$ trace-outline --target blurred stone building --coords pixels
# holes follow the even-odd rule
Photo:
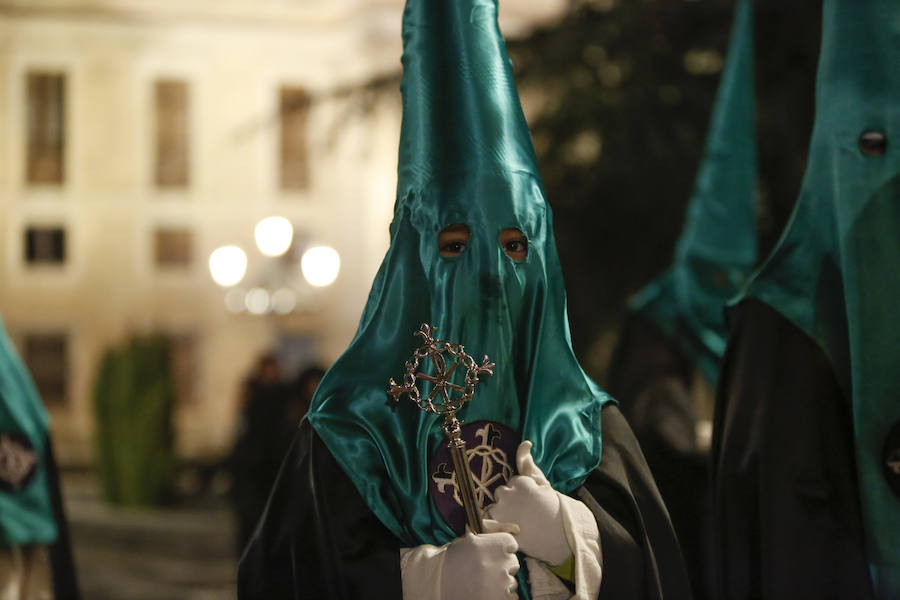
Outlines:
[[[179,453],[188,459],[219,455],[231,442],[242,381],[261,352],[274,348],[295,368],[313,359],[327,365],[352,338],[372,278],[386,249],[393,202],[399,120],[400,0],[0,0],[0,314],[34,375],[52,416],[57,455],[64,464],[89,464],[92,452],[92,385],[104,350],[135,333],[162,332],[174,341],[179,392],[177,423]],[[506,36],[514,36],[563,12],[567,0],[503,0],[500,20]],[[226,308],[226,291],[213,283],[206,263],[212,250],[227,243],[242,246],[249,258],[247,274]],[[341,254],[341,272],[332,286],[313,289],[299,276],[298,255],[312,244],[328,244]],[[256,250],[252,231],[260,218],[281,214],[295,225],[294,247],[283,259],[266,258]],[[290,290],[288,303],[259,315],[240,310],[238,295],[254,287]]]

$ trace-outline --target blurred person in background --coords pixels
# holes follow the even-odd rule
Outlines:
[[[230,459],[232,478],[232,500],[237,520],[237,548],[239,553],[243,550],[262,512],[285,451],[286,411],[291,390],[283,380],[280,363],[274,354],[268,353],[260,358],[253,371],[243,383],[242,403],[238,433]]]
[[[12,346],[0,320],[0,600],[77,600],[79,595],[60,492],[58,475],[49,434],[49,419],[31,377]]]
[[[753,56],[753,17],[751,0],[738,0],[729,49],[710,124],[706,148],[672,266],[635,297],[610,367],[608,389],[618,401],[638,440],[668,508],[693,580],[695,599],[712,597],[712,573],[710,562],[709,439],[712,415],[712,391],[715,387],[728,333],[724,313],[726,302],[739,292],[757,259],[756,204],[757,176]]]
[[[563,285],[550,214],[497,20],[496,0],[408,0],[403,16],[403,104],[397,197],[389,249],[377,275],[353,342],[323,379],[290,450],[263,517],[240,563],[238,598],[404,598],[409,599],[690,598],[691,591],[671,522],[633,435],[615,405],[583,372],[571,348]],[[399,377],[417,344],[412,334],[426,322],[438,327],[437,338],[465,344],[470,353],[489,356],[497,365],[460,414],[478,492],[490,517],[480,535],[472,535],[448,465],[447,442],[436,416],[427,414],[405,399],[399,406],[385,406],[390,379]]]
[[[313,396],[326,370],[318,366],[310,366],[303,369],[292,385],[292,391],[286,406],[285,421],[287,429],[287,440],[284,447],[286,451],[301,420],[309,410]]]
[[[900,4],[894,0],[825,0],[816,94],[816,113],[806,173],[793,215],[777,246],[731,308],[732,332],[725,355],[717,394],[712,447],[717,595],[722,600],[822,598],[855,600],[900,598],[900,310],[900,101]]]

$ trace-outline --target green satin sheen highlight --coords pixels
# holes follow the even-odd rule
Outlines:
[[[847,397],[851,399],[859,483],[872,577],[876,592],[883,598],[900,598],[900,499],[891,492],[882,473],[882,451],[889,429],[900,420],[900,155],[900,4],[896,0],[825,0],[823,12],[823,35],[816,90],[816,115],[807,170],[794,213],[776,249],[743,295],[765,301],[813,338],[825,352]],[[865,155],[858,146],[861,132],[880,131],[888,138],[885,154]]]
[[[665,273],[646,287],[632,300],[631,308],[650,318],[677,344],[685,355],[695,361],[709,381],[715,385],[727,338],[727,329],[724,314],[725,303],[738,293],[757,260],[756,219],[755,195],[758,177],[755,124],[755,101],[753,71],[753,16],[751,0],[738,0],[726,63],[718,89],[703,159],[689,204],[684,228],[677,244],[673,264]]]
[[[46,472],[43,463],[49,420],[31,378],[12,345],[0,319],[0,433],[17,433],[26,436],[40,457],[37,470],[32,478],[22,489],[15,491],[0,491],[0,546],[52,543],[58,537],[47,485]]]
[[[322,380],[307,418],[382,522],[406,544],[443,544],[455,537],[428,497],[428,463],[439,444],[446,443],[437,417],[425,414],[407,400],[393,410],[385,405],[389,378],[399,378],[419,339],[411,335],[424,321],[438,327],[437,337],[462,344],[478,360],[487,353],[497,364],[494,375],[479,385],[473,402],[459,413],[465,423],[483,419],[501,422],[534,442],[534,458],[557,490],[575,490],[601,461],[600,409],[609,398],[581,371],[571,347],[562,277],[553,234],[551,213],[545,199],[527,126],[519,102],[503,40],[498,29],[496,0],[408,0],[403,19],[403,118],[400,143],[398,188],[389,248],[374,282],[355,339]],[[438,232],[452,223],[466,223],[472,233],[466,250],[456,258],[443,258],[438,251]],[[528,237],[528,256],[522,263],[511,260],[499,245],[499,232],[514,226]]]

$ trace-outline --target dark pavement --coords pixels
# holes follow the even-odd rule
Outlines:
[[[90,474],[65,474],[63,478],[64,496],[83,600],[231,600],[235,598],[236,553],[234,547],[234,524],[232,515],[223,494],[207,494],[175,507],[163,509],[140,509],[109,507],[99,497],[95,481]]]

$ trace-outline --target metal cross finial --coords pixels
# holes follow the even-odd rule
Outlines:
[[[423,338],[423,344],[415,350],[412,357],[404,363],[406,371],[402,386],[390,378],[388,394],[391,398],[387,403],[397,405],[404,394],[408,395],[420,409],[444,417],[442,428],[449,440],[449,445],[462,498],[470,528],[475,534],[483,531],[480,508],[475,497],[473,481],[466,456],[466,445],[461,436],[461,424],[455,415],[466,403],[472,400],[479,377],[493,374],[494,364],[485,355],[480,365],[466,353],[462,345],[433,338],[433,333],[438,328],[424,324],[413,334]],[[429,357],[434,367],[434,376],[417,371],[421,361]],[[451,377],[459,366],[465,367],[466,371],[463,385],[452,383]],[[416,383],[419,378],[434,384],[430,392],[423,398]]]
[[[397,384],[393,378],[390,379],[388,393],[398,404],[403,394],[407,394],[422,410],[443,416],[459,411],[474,395],[475,387],[481,376],[492,375],[495,365],[486,355],[480,365],[466,353],[462,345],[433,338],[433,333],[438,328],[424,324],[413,334],[423,338],[423,345],[416,349],[411,359],[405,362],[406,371],[402,385]],[[431,376],[421,372],[416,372],[423,358],[429,358],[432,362],[435,374]],[[460,365],[466,368],[464,385],[455,384],[451,380],[452,375]],[[415,382],[419,379],[432,382],[434,386],[424,398]],[[449,361],[445,358],[445,354],[449,355]]]

